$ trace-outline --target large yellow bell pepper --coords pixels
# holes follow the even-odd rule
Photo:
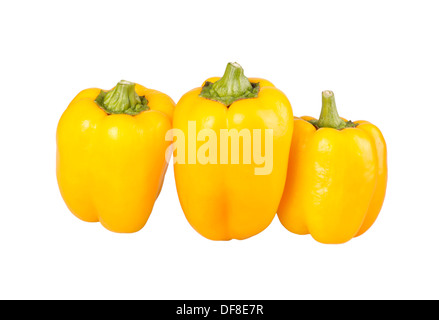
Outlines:
[[[173,122],[174,128],[180,134],[176,136],[174,156],[174,171],[177,190],[181,205],[187,219],[194,229],[203,236],[212,240],[244,239],[257,234],[265,229],[274,218],[283,190],[286,177],[289,151],[293,130],[293,115],[290,103],[285,95],[267,80],[255,78],[245,78],[242,67],[235,63],[229,63],[222,78],[216,77],[207,79],[202,87],[196,88],[185,94],[176,105]],[[262,145],[256,145],[259,140]],[[265,157],[264,162],[260,160]]]
[[[165,139],[166,132],[171,129],[172,116],[175,105],[171,98],[160,92],[126,81],[121,81],[109,92],[94,88],[81,91],[73,100],[63,114],[57,127],[57,178],[61,194],[71,212],[81,220],[92,222],[100,221],[105,228],[115,232],[135,232],[141,229],[147,221],[152,210],[154,203],[160,192],[167,166],[165,151],[169,144]]]
[[[283,196],[278,211],[278,216],[282,224],[290,231],[297,234],[309,234],[319,242],[333,244],[342,243],[362,234],[370,228],[380,212],[385,196],[387,180],[387,166],[386,143],[379,129],[371,123],[364,121],[351,122],[339,117],[335,104],[334,96],[331,91],[323,91],[322,96],[323,105],[319,120],[309,117],[295,118],[295,130],[292,141],[287,179]]]

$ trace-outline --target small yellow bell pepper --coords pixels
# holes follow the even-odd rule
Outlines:
[[[309,117],[295,118],[295,130],[292,141],[287,179],[283,196],[278,211],[278,216],[282,224],[290,231],[297,234],[310,234],[316,240],[322,243],[333,244],[343,243],[366,232],[375,221],[381,209],[385,196],[387,180],[387,163],[386,144],[382,134],[377,127],[366,121],[348,121],[338,116],[333,93],[325,90],[322,94],[322,110],[319,120]]]
[[[175,105],[171,98],[160,92],[126,81],[121,81],[110,92],[95,88],[83,90],[76,96],[62,115],[57,128],[57,166],[56,173],[61,194],[70,211],[80,219],[89,222],[100,221],[105,228],[115,232],[131,233],[142,229],[149,217],[156,199],[160,192],[167,166],[165,151],[169,144],[165,139],[166,132],[171,129],[172,118]]]
[[[286,96],[269,81],[262,79],[245,77],[241,66],[236,63],[229,63],[222,78],[214,77],[205,81],[202,87],[196,88],[185,94],[176,105],[173,123],[174,129],[181,133],[175,141],[176,149],[174,153],[174,171],[177,190],[181,205],[187,219],[193,228],[204,237],[213,240],[245,239],[255,235],[262,231],[272,222],[281,198],[286,177],[289,151],[293,130],[293,115],[291,106]],[[260,160],[265,157],[264,162]]]

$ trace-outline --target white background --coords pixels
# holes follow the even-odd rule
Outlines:
[[[3,1],[0,5],[1,50],[0,105],[0,298],[6,299],[439,299],[439,246],[438,173],[439,8],[436,1],[299,1],[43,1]],[[117,234],[106,230],[100,224],[81,222],[68,211],[59,193],[55,173],[55,133],[58,120],[70,101],[80,90],[91,87],[110,88],[123,78],[165,92],[177,102],[182,95],[211,76],[221,75],[228,61],[237,61],[243,66],[247,76],[268,78],[290,98],[295,115],[319,115],[322,90],[334,90],[340,115],[352,120],[367,119],[382,129],[388,145],[389,180],[386,199],[378,220],[366,234],[343,245],[323,245],[306,236],[292,234],[282,227],[277,217],[265,231],[245,241],[213,242],[202,237],[187,223],[178,201],[172,167],[168,171],[163,189],[146,226],[135,234]]]

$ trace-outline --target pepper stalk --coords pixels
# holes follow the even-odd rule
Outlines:
[[[241,99],[256,98],[259,92],[259,83],[251,83],[244,74],[244,70],[238,63],[234,62],[235,63],[228,63],[223,77],[214,83],[206,82],[199,96],[212,100],[220,102],[229,107],[234,102]]]
[[[136,115],[143,111],[149,110],[149,107],[147,105],[148,101],[144,96],[140,97],[135,90],[135,83],[124,80],[120,80],[115,88],[107,92],[102,90],[98,96],[95,101],[100,107],[110,114],[121,114]]]
[[[322,106],[320,116],[318,120],[310,120],[309,122],[318,128],[331,128],[335,129],[340,130],[351,127],[355,127],[359,124],[356,124],[351,121],[345,121],[339,116],[336,105],[335,100],[334,94],[331,90],[326,90],[322,92]]]

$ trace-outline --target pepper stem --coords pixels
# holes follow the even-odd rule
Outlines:
[[[206,82],[199,96],[212,100],[219,101],[229,107],[234,101],[241,99],[252,98],[258,97],[259,87],[259,83],[253,85],[244,74],[244,70],[238,63],[234,62],[235,63],[228,63],[223,77],[214,83]]]
[[[136,93],[135,88],[135,83],[123,80],[120,80],[115,88],[107,92],[101,91],[95,102],[101,107],[109,114],[122,114],[135,115],[150,108],[147,105],[148,102],[145,97],[141,97]]]
[[[315,125],[320,128],[325,127],[337,129],[342,129],[346,128],[346,123],[339,115],[337,111],[334,95],[332,91],[327,90],[322,92],[322,107],[320,115],[319,120],[315,122]]]

